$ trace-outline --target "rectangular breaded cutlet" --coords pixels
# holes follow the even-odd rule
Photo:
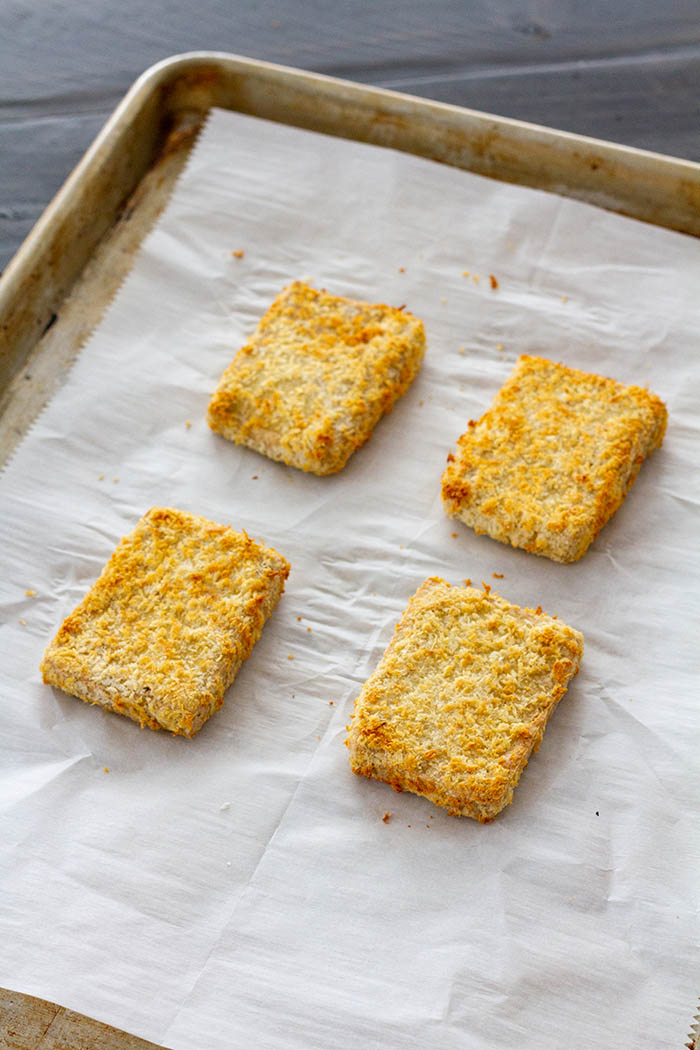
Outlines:
[[[470,816],[485,824],[512,801],[513,792],[533,750],[538,747],[548,722],[571,679],[578,671],[583,649],[583,635],[543,612],[514,606],[486,588],[456,587],[435,576],[424,581],[410,601],[379,664],[357,698],[347,740],[352,771],[426,797],[454,815]]]
[[[667,422],[666,405],[647,390],[567,367],[539,357],[520,356],[514,371],[497,395],[490,409],[459,438],[455,454],[450,453],[441,484],[445,512],[497,540],[559,562],[572,562],[581,558],[607,521],[620,506],[635,479],[644,458],[661,445]]]
[[[208,408],[208,421],[213,430],[227,438],[281,462],[320,476],[340,471],[354,451],[367,441],[379,420],[407,390],[418,371],[424,353],[425,336],[422,322],[401,309],[334,296],[296,281],[282,291],[266,312],[249,342],[241,348],[221,378]]]
[[[67,617],[45,653],[41,666],[45,682],[86,701],[127,716],[143,725],[192,738],[222,704],[225,693],[259,637],[264,624],[282,594],[290,566],[275,550],[261,546],[245,534],[195,515],[168,508],[153,508],[139,521],[134,531],[120,541],[97,581],[77,608]]]

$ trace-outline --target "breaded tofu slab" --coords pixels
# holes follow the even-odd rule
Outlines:
[[[538,357],[520,356],[514,371],[497,395],[490,409],[459,438],[455,454],[450,453],[442,481],[442,500],[447,513],[492,538],[562,563],[580,559],[607,521],[621,505],[645,457],[661,445],[667,422],[666,405],[648,390],[566,367]]]
[[[420,366],[426,345],[423,323],[401,309],[337,297],[296,281],[281,292],[266,312],[249,342],[241,348],[221,378],[208,408],[208,421],[213,430],[236,443],[245,445],[271,458],[320,476],[340,471],[354,451],[367,441],[378,421],[408,389]]]
[[[356,701],[347,739],[352,771],[428,798],[454,815],[468,816],[486,824],[512,801],[514,790],[533,750],[538,748],[547,724],[573,675],[577,674],[583,650],[583,635],[541,611],[521,608],[490,592],[490,588],[455,587],[435,576],[424,581],[410,601],[379,664]]]
[[[259,637],[264,624],[282,594],[290,566],[275,550],[261,546],[246,535],[192,514],[168,508],[153,508],[141,519],[132,533],[122,539],[96,582],[76,609],[67,617],[45,653],[41,666],[44,681],[83,700],[130,717],[142,725],[192,737],[222,704],[225,693]]]

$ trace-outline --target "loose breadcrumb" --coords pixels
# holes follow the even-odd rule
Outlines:
[[[540,612],[519,608],[487,590],[453,587],[438,577],[427,579],[413,596],[379,664],[356,701],[347,741],[352,771],[425,796],[454,815],[469,816],[486,823],[511,802],[515,788],[533,750],[538,747],[548,721],[579,667],[583,646],[582,634]]]
[[[450,454],[442,482],[442,498],[447,513],[497,540],[561,562],[578,561],[626,496],[646,455],[661,445],[668,417],[663,403],[647,390],[563,366],[539,357],[522,356],[488,411],[459,438],[456,454]]]
[[[391,816],[389,811],[386,811],[381,819],[382,819],[382,822],[386,823],[390,822]]]
[[[257,544],[246,534],[189,513],[167,508],[153,508],[141,519],[133,532],[121,540],[100,576],[78,607],[68,616],[47,649],[41,665],[44,681],[81,699],[132,718],[143,726],[192,737],[223,703],[224,693],[249,655],[283,590],[290,565],[275,551]]]
[[[383,304],[376,305],[330,295],[298,281],[285,288],[265,314],[248,344],[242,347],[221,378],[208,409],[209,426],[223,436],[287,464],[320,475],[336,473],[371,434],[379,420],[407,390],[418,371],[424,353],[425,335],[422,322],[408,313]]]
[[[190,420],[186,420],[185,422],[185,426],[188,430],[192,427],[192,423]]]
[[[504,578],[504,574],[495,572],[493,573],[492,574],[493,578],[499,579],[499,580]]]
[[[244,250],[239,249],[237,250],[232,251],[232,256],[237,259],[243,259],[245,254]]]
[[[27,622],[24,618],[20,617],[18,619],[19,624],[24,627],[27,626]]]
[[[499,283],[496,277],[492,274],[489,274],[490,285],[493,290],[497,290],[499,287]]]
[[[28,597],[32,597],[37,595],[37,591],[33,589],[26,589],[24,594]]]
[[[108,767],[106,766],[103,767],[105,773],[109,773],[110,771]]]

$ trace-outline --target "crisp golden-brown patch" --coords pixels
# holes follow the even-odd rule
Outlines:
[[[644,389],[566,367],[538,357],[522,356],[488,411],[459,438],[455,457],[450,454],[442,482],[442,498],[447,513],[495,539],[563,563],[578,560],[625,498],[645,457],[662,444],[668,413],[659,398]]]
[[[198,516],[168,508],[153,508],[141,519],[133,532],[121,540],[97,581],[77,608],[66,618],[40,664],[44,681],[81,699],[125,715],[145,726],[192,737],[222,704],[224,694],[259,637],[264,624],[282,594],[290,566],[275,550],[263,547],[245,534]]]
[[[548,721],[579,667],[583,649],[583,635],[539,610],[521,609],[487,590],[453,586],[438,577],[425,580],[411,600],[380,663],[357,698],[347,740],[353,772],[388,783],[396,790],[411,790],[454,813],[487,822],[512,801],[513,792],[533,750],[539,745]]]
[[[322,476],[341,470],[353,452],[368,440],[377,422],[408,389],[418,370],[424,353],[425,336],[422,322],[401,310],[385,305],[375,305],[330,295],[296,281],[281,292],[262,319],[249,343],[241,348],[221,378],[208,408],[209,425],[224,437],[290,465]]]

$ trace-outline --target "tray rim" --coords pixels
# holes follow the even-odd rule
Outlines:
[[[61,304],[79,278],[95,246],[118,217],[119,209],[156,157],[169,117],[188,109],[201,115],[215,104],[352,139],[387,145],[505,181],[517,182],[578,199],[695,236],[700,236],[700,163],[360,83],[219,51],[194,51],[168,57],[149,67],[133,84],[35,224],[0,277],[0,386],[11,382],[54,319]],[[253,100],[252,105],[236,106],[225,92],[234,83]],[[546,186],[544,182],[557,170],[561,174]]]
[[[217,51],[191,51],[156,62],[136,79],[62,186],[47,206],[0,277],[0,320],[26,274],[39,260],[47,237],[54,232],[63,212],[71,203],[77,189],[92,177],[132,116],[146,100],[199,67],[214,63],[237,74],[267,74],[269,78],[295,81],[323,92],[359,101],[363,99],[383,105],[389,111],[420,109],[434,117],[456,118],[479,129],[496,127],[508,133],[513,141],[535,140],[553,147],[565,146],[569,152],[593,150],[606,159],[611,155],[674,172],[697,184],[700,192],[700,163],[685,160],[672,156],[510,118],[483,111],[422,98],[386,88],[374,87],[292,67]],[[700,236],[700,219],[696,219],[698,230],[691,235]]]

